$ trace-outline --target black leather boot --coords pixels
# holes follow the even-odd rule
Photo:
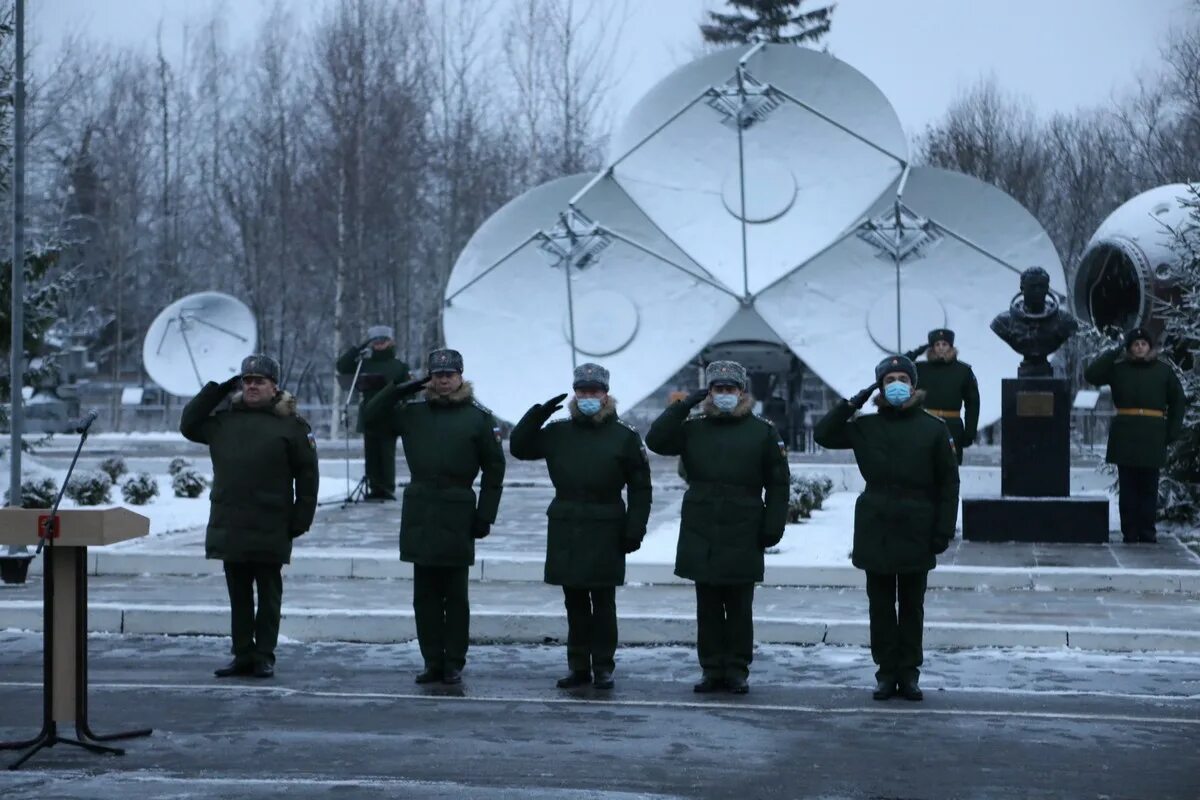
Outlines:
[[[569,674],[557,680],[557,688],[564,689],[571,689],[583,686],[588,685],[592,682],[592,675],[590,671],[582,670],[572,670]]]
[[[714,693],[724,690],[726,686],[724,679],[716,677],[705,675],[700,682],[694,685],[693,690],[696,693]]]
[[[254,678],[270,678],[274,677],[274,671],[273,664],[263,661],[259,661],[254,664],[253,671]]]
[[[424,671],[418,674],[415,679],[416,684],[425,684],[441,682],[443,678],[442,670],[430,667],[426,667]]]
[[[253,674],[255,670],[255,664],[251,661],[241,661],[234,659],[229,662],[226,666],[214,670],[214,675],[219,678],[238,676],[245,676]]]
[[[726,678],[726,684],[729,691],[734,694],[746,694],[749,690],[748,679],[744,676],[739,675]]]
[[[879,701],[885,701],[896,695],[897,689],[897,685],[894,680],[881,678],[877,682],[877,684],[873,692],[873,699]]]
[[[611,690],[615,686],[611,671],[603,670],[597,670],[592,684],[595,689],[600,690]]]
[[[461,670],[455,669],[446,669],[443,674],[441,680],[442,683],[448,685],[457,685],[462,683],[462,674]]]
[[[899,681],[899,692],[904,699],[910,701],[923,701],[923,692],[919,687],[917,678],[910,678]]]

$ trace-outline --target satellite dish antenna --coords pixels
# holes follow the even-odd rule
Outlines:
[[[698,264],[746,300],[825,248],[848,226],[854,223],[901,174],[908,160],[908,143],[897,115],[883,93],[864,75],[831,55],[806,48],[762,43],[729,49],[708,55],[681,67],[654,86],[631,110],[613,140],[608,172],[636,204]]]
[[[1052,290],[1062,298],[1066,290],[1064,271],[1052,241],[1031,213],[1001,190],[968,175],[931,167],[914,167],[831,246],[755,298],[755,308],[788,345],[824,382],[846,396],[860,389],[877,358],[922,344],[929,330],[940,327],[953,328],[966,360],[971,363],[981,388],[980,427],[1000,419],[1000,380],[1015,375],[1021,357],[990,330],[991,319],[1006,309],[1023,269],[1037,265],[1049,272]]]
[[[443,321],[448,345],[464,351],[471,380],[500,419],[514,421],[526,412],[529,397],[554,396],[569,386],[572,367],[594,360],[612,371],[612,393],[629,406],[648,396],[705,346],[740,306],[735,293],[718,283],[657,228],[613,181],[599,181],[573,207],[569,202],[593,177],[582,174],[552,180],[510,201],[483,224],[464,248],[447,283]],[[512,369],[514,357],[525,366]]]
[[[256,321],[250,309],[238,299],[222,293],[209,291],[189,295],[174,302],[162,310],[149,327],[143,342],[143,362],[149,376],[162,388],[174,395],[188,397],[194,395],[209,381],[221,382],[238,374],[242,359],[255,351],[257,343]]]

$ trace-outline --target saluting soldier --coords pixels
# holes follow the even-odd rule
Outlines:
[[[970,365],[958,359],[958,352],[954,345],[955,335],[953,330],[942,328],[929,331],[927,345],[905,354],[912,360],[925,351],[926,360],[916,362],[918,383],[925,395],[924,410],[944,420],[955,444],[957,463],[962,464],[964,450],[972,445],[976,439],[980,405],[979,391],[976,377]]]
[[[626,554],[638,550],[644,537],[652,499],[650,469],[639,432],[619,419],[616,400],[609,393],[609,372],[598,364],[586,363],[574,369],[573,396],[568,405],[570,418],[545,424],[567,397],[565,393],[530,408],[510,434],[510,452],[521,460],[545,459],[556,494],[547,510],[548,524],[545,582],[563,587],[568,624],[567,654],[569,674],[557,682],[558,688],[574,688],[591,683],[596,689],[612,690],[618,634],[615,587],[624,584]],[[622,489],[627,491],[628,507],[622,499]]]
[[[944,421],[925,412],[921,406],[923,393],[916,391],[918,371],[911,359],[901,355],[885,358],[875,369],[875,382],[849,400],[840,401],[815,427],[815,442],[828,449],[852,449],[866,485],[855,506],[852,564],[865,571],[869,608],[871,655],[877,666],[875,700],[887,700],[899,692],[906,700],[922,701],[918,670],[923,661],[923,605],[929,571],[936,567],[936,555],[945,551],[955,534],[959,491],[958,467],[950,434]],[[878,388],[878,414],[860,415],[855,414]]]
[[[747,390],[747,373],[743,366],[733,361],[714,361],[706,370],[706,387],[670,405],[652,425],[645,442],[655,453],[680,456],[689,485],[684,497],[674,574],[695,581],[697,601],[697,651],[703,675],[693,691],[707,693],[726,689],[739,695],[748,691],[749,668],[753,654],[753,586],[764,578],[764,549],[781,541],[786,521],[790,477],[784,445],[773,424],[751,413],[755,399]],[[694,407],[703,403],[699,414],[688,416]]]
[[[1166,461],[1167,446],[1182,435],[1186,396],[1172,366],[1158,358],[1152,334],[1144,327],[1135,327],[1126,334],[1123,345],[1101,354],[1085,369],[1084,378],[1095,386],[1110,385],[1116,412],[1109,433],[1106,460],[1118,468],[1119,510],[1124,543],[1155,543],[1159,473]]]
[[[214,672],[218,678],[245,674],[267,679],[274,674],[275,654],[279,631],[282,593],[282,565],[290,562],[292,540],[309,530],[315,514],[319,480],[315,441],[308,423],[297,414],[295,397],[278,387],[280,369],[277,360],[257,353],[243,359],[240,375],[222,383],[209,382],[183,409],[180,430],[186,439],[208,445],[213,468],[210,515],[205,538],[206,558],[223,560],[231,609],[232,662]],[[254,598],[257,589],[258,605],[256,612]]]
[[[374,428],[367,426],[364,419],[366,405],[386,384],[407,381],[410,373],[408,364],[396,357],[394,333],[390,326],[377,325],[368,328],[365,341],[348,349],[339,356],[336,366],[339,375],[355,375],[360,358],[362,363],[356,388],[361,395],[356,432],[363,434],[364,462],[367,484],[366,499],[382,501],[396,500],[395,492],[396,438],[386,427]]]
[[[457,350],[443,349],[430,353],[426,378],[387,385],[368,403],[365,412],[367,424],[401,438],[412,482],[404,489],[399,542],[401,560],[413,563],[413,606],[424,669],[416,678],[417,683],[461,684],[469,637],[468,569],[474,562],[475,540],[487,536],[496,518],[506,466],[498,426],[491,412],[474,398],[472,384],[463,380],[463,358]],[[472,484],[482,471],[481,488],[477,499]]]

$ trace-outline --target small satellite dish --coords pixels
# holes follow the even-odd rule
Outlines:
[[[1183,201],[1192,196],[1188,184],[1172,184],[1151,189],[1132,198],[1113,211],[1099,227],[1086,246],[1075,274],[1072,297],[1074,314],[1097,327],[1125,330],[1142,324],[1162,330],[1153,317],[1154,308],[1161,303],[1170,303],[1174,280],[1172,274],[1181,257],[1173,247],[1174,239],[1171,231],[1188,225],[1189,211]]]
[[[174,395],[188,397],[195,395],[207,381],[221,382],[237,374],[243,358],[255,351],[257,343],[256,322],[250,309],[237,298],[218,292],[201,292],[184,297],[167,306],[152,322],[143,341],[143,362],[149,376],[164,389]]]

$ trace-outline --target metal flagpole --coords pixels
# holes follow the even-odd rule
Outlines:
[[[21,506],[21,469],[23,414],[23,398],[22,394],[24,359],[23,344],[24,244],[23,240],[24,168],[24,0],[15,0],[15,64],[12,93],[13,111],[13,154],[12,199],[13,226],[11,284],[10,394],[10,504]],[[8,549],[10,554],[27,552],[24,545]]]

